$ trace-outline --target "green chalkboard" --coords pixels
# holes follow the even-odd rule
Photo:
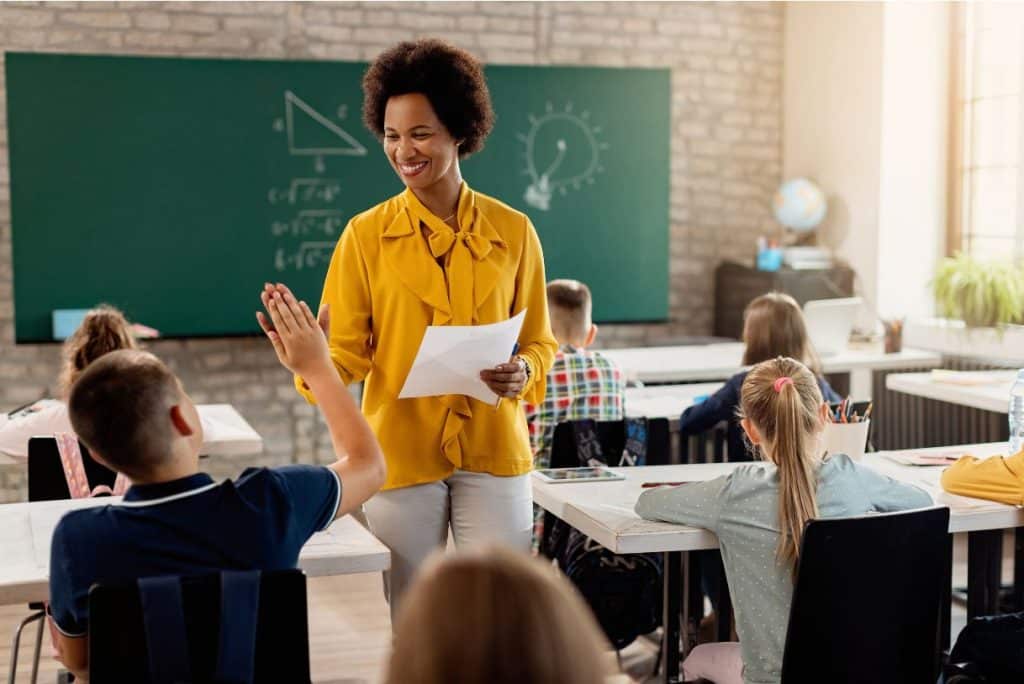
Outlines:
[[[375,139],[360,122],[362,63],[158,58],[6,53],[6,73],[10,158],[16,340],[21,343],[50,340],[53,309],[77,309],[108,301],[169,337],[253,334],[259,287],[266,279],[288,282],[304,297],[317,300],[333,245],[350,216],[402,190]],[[486,71],[499,121],[484,151],[463,163],[463,172],[471,186],[529,213],[544,245],[548,277],[577,277],[592,286],[597,321],[645,321],[666,319],[668,294],[669,80],[668,70],[491,66]]]

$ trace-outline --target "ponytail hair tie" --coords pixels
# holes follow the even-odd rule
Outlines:
[[[793,379],[788,376],[783,376],[776,379],[773,386],[775,393],[781,393],[782,389],[787,385],[793,385]]]

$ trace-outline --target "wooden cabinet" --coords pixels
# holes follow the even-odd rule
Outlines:
[[[784,267],[776,272],[762,271],[730,261],[724,261],[716,268],[715,277],[714,336],[738,339],[742,336],[744,309],[751,300],[764,293],[775,291],[789,294],[802,306],[806,301],[853,296],[853,270],[846,266],[838,265],[826,270],[795,270]]]

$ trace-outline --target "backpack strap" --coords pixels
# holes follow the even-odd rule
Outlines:
[[[150,674],[152,684],[178,684],[192,681],[180,581],[176,576],[145,577],[137,580],[142,610]]]
[[[624,422],[625,442],[619,465],[624,466],[641,466],[646,465],[646,460],[648,436],[648,422],[646,417],[639,417],[635,418],[626,418]]]
[[[220,628],[216,679],[218,683],[251,684],[254,678],[256,641],[259,605],[260,571],[225,571],[221,573],[221,585]]]
[[[62,463],[62,469],[72,499],[88,498],[92,495],[85,471],[77,437],[71,433],[57,432],[54,436]]]
[[[117,472],[113,489],[106,485],[98,485],[90,489],[77,436],[70,433],[61,433],[54,434],[62,464],[62,468],[71,498],[76,499],[94,497],[104,495],[120,496],[124,494],[130,483],[127,477],[121,472]]]
[[[572,421],[572,425],[578,461],[581,466],[598,466],[607,465],[597,432],[596,422],[590,419]]]

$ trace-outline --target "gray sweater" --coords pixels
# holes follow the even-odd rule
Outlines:
[[[778,476],[776,467],[768,463],[754,463],[737,467],[731,474],[709,481],[674,487],[664,487],[642,493],[636,505],[636,512],[644,518],[705,528],[717,534],[733,600],[744,668],[744,681],[748,684],[774,684],[779,682],[793,586],[791,568],[777,560],[776,550],[779,537],[778,512]],[[819,516],[823,518],[854,516],[872,512],[887,512],[933,506],[930,496],[921,489],[895,481],[867,467],[855,464],[845,455],[832,455],[820,465],[817,493]]]

